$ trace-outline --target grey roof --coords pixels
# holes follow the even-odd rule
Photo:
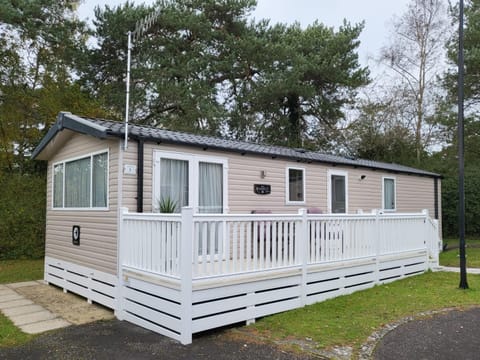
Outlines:
[[[315,162],[383,170],[394,172],[412,174],[433,177],[442,177],[438,174],[397,164],[360,159],[353,159],[311,151],[277,146],[272,146],[193,134],[156,128],[148,126],[129,124],[129,138],[155,142],[174,144],[220,150],[244,154],[251,154],[292,159],[296,161],[307,162]],[[65,128],[101,138],[112,137],[124,138],[124,123],[100,119],[83,118],[69,113],[60,113],[56,123],[34,151],[32,157],[36,157],[57,133]]]

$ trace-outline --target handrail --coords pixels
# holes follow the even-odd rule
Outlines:
[[[307,214],[303,212],[299,214],[194,214],[190,208],[190,215],[186,218],[183,214],[143,213],[131,213],[125,212],[121,214],[123,251],[121,260],[123,265],[169,276],[179,276],[182,272],[180,259],[187,255],[192,263],[192,278],[205,277],[282,268],[294,265],[309,264],[318,264],[333,261],[350,260],[366,256],[378,256],[411,250],[428,249],[431,258],[435,258],[434,237],[433,229],[439,228],[429,217],[426,211],[419,213],[384,213],[380,212],[360,214]],[[188,254],[182,254],[182,235],[189,228],[191,243]]]

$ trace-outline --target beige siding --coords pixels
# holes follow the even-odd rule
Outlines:
[[[151,212],[153,203],[152,195],[153,173],[153,150],[151,145],[146,144],[144,151],[144,212]]]
[[[368,211],[382,208],[382,182],[384,176],[396,178],[397,212],[420,211],[427,208],[433,218],[434,212],[434,178],[390,173],[386,171],[321,164],[310,164],[281,159],[248,154],[242,155],[237,153],[212,150],[205,150],[173,145],[159,145],[150,143],[145,145],[145,159],[144,206],[145,211],[151,211],[153,176],[152,172],[153,154],[155,150],[171,151],[209,156],[222,157],[228,160],[228,207],[230,213],[249,213],[253,210],[270,210],[275,213],[288,213],[297,212],[299,208],[319,207],[324,213],[328,213],[328,171],[343,171],[347,173],[348,179],[348,213],[354,213],[359,210]],[[304,168],[306,172],[306,203],[299,205],[290,205],[286,203],[286,170],[288,166]],[[270,184],[272,191],[270,195],[258,195],[254,193],[253,188],[254,184]],[[262,170],[266,172],[266,177],[262,179],[260,175]],[[365,175],[364,179],[360,178]]]
[[[77,134],[73,135],[49,162],[47,181],[47,214],[46,237],[46,255],[58,259],[73,262],[77,264],[96,269],[109,273],[116,274],[117,270],[117,224],[118,190],[118,141],[99,140],[92,137]],[[108,197],[109,209],[105,211],[90,211],[52,210],[52,167],[54,163],[78,157],[102,150],[109,150],[109,192]],[[71,234],[73,225],[79,225],[81,229],[81,235],[80,246],[73,246]]]
[[[132,212],[136,212],[137,182],[137,175],[123,175],[123,180],[120,186],[123,194],[118,194],[119,184],[118,178],[123,172],[123,165],[137,165],[137,143],[130,140],[127,152],[120,151],[120,142],[116,140],[101,140],[88,136],[71,133],[70,139],[61,147],[50,161],[48,169],[46,255],[52,257],[114,274],[117,270],[117,221],[118,198],[122,198],[122,204]],[[426,208],[434,215],[434,179],[427,177],[389,173],[385,171],[320,164],[310,164],[270,157],[219,151],[197,149],[179,146],[147,143],[144,150],[144,212],[152,211],[153,162],[154,151],[159,150],[225,158],[228,162],[228,207],[230,213],[249,213],[253,210],[270,210],[275,213],[295,213],[300,208],[319,207],[324,213],[328,213],[328,171],[345,171],[348,177],[348,212],[353,213],[361,209],[366,212],[382,207],[382,176],[390,176],[396,178],[397,212],[419,211]],[[56,162],[85,155],[105,149],[109,149],[109,209],[105,211],[84,211],[52,210],[52,166]],[[304,168],[306,176],[306,204],[292,205],[286,204],[286,170],[288,166]],[[81,246],[72,246],[71,233],[73,224],[81,226]],[[268,195],[256,195],[253,190],[254,184],[270,184],[272,192]],[[266,177],[261,179],[261,171],[265,171]],[[439,199],[442,192],[439,179]]]
[[[137,174],[134,175],[124,175],[122,187],[123,187],[122,202],[122,206],[128,208],[130,212],[137,212]],[[127,151],[122,153],[123,159],[123,165],[133,165],[137,166],[137,170],[138,172],[137,155],[137,149],[138,147],[136,141],[129,141]],[[149,164],[145,160],[145,165]]]
[[[428,210],[433,217],[434,212],[434,179],[423,177],[414,177],[406,175],[399,175],[397,178],[397,197],[398,211],[407,212],[418,210],[419,204],[426,204],[422,207]]]

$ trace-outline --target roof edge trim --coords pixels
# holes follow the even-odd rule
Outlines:
[[[70,113],[71,112],[60,112],[54,125],[50,129],[34,150],[31,157],[32,159],[36,159],[41,153],[55,137],[60,132],[67,129],[83,134],[90,135],[104,140],[107,137],[109,129],[98,124],[93,123]]]

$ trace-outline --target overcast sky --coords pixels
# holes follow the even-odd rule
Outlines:
[[[323,24],[336,27],[342,24],[343,18],[352,23],[357,23],[365,20],[365,29],[360,37],[361,43],[359,53],[361,64],[374,67],[374,63],[368,60],[373,56],[377,56],[380,49],[387,42],[389,30],[389,24],[395,14],[400,15],[405,11],[409,0],[257,0],[258,4],[256,9],[252,16],[257,19],[268,18],[273,23],[281,22],[286,23],[300,22],[304,27],[318,19]],[[81,18],[93,18],[93,8],[97,5],[102,7],[106,4],[113,6],[123,4],[126,0],[85,0],[78,10]],[[135,3],[153,4],[155,0],[134,0]]]

